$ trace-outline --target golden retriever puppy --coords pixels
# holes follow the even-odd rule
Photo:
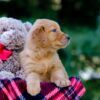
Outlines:
[[[61,30],[59,25],[55,22],[51,20],[47,19],[37,19],[32,28],[27,36],[25,43],[24,49],[23,50],[20,55],[22,65],[24,69],[26,77],[27,86],[27,90],[29,94],[34,95],[38,94],[39,93],[41,89],[40,86],[40,82],[43,81],[47,81],[54,82],[57,86],[64,87],[69,85],[70,83],[68,76],[65,70],[63,65],[60,60],[58,55],[57,52],[58,49],[66,47],[69,43],[69,40],[70,38],[64,34]]]

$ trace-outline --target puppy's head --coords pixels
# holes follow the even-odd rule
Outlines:
[[[65,34],[63,33],[65,32],[62,32],[59,25],[55,22],[51,20],[45,19],[38,19],[34,24],[32,29],[30,30],[31,36],[36,45],[41,47],[44,48],[51,48],[58,49],[63,48],[69,44],[70,37]]]

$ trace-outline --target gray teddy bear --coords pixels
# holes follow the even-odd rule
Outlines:
[[[23,69],[21,69],[20,59],[19,58],[19,54],[22,49],[24,45],[25,38],[29,31],[32,26],[33,25],[29,22],[23,23],[22,21],[12,18],[3,17],[1,18],[0,19],[0,79],[5,78],[10,78],[17,77],[24,78],[23,71]]]

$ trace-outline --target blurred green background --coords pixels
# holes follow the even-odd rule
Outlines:
[[[29,21],[33,23],[36,19],[41,18],[48,18],[56,21],[60,24],[62,29],[64,32],[68,33],[71,38],[71,42],[69,46],[66,48],[58,51],[58,52],[63,63],[65,67],[67,72],[68,72],[69,76],[76,76],[81,77],[82,80],[86,88],[86,92],[84,96],[80,99],[83,100],[100,100],[100,0],[0,0],[0,15],[1,17],[4,16],[12,17],[23,20],[24,21]]]

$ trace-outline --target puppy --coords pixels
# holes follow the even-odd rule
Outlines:
[[[70,82],[68,78],[68,76],[65,70],[63,65],[60,60],[58,55],[57,52],[58,49],[66,47],[69,43],[69,40],[70,38],[64,34],[61,30],[59,25],[55,22],[51,20],[47,19],[38,19],[34,24],[26,38],[25,45],[23,50],[20,55],[21,62],[25,72],[27,85],[27,90],[30,95],[35,95],[39,93],[41,89],[40,86],[40,82],[43,81],[47,81],[54,82],[57,86],[64,87],[69,86]]]

